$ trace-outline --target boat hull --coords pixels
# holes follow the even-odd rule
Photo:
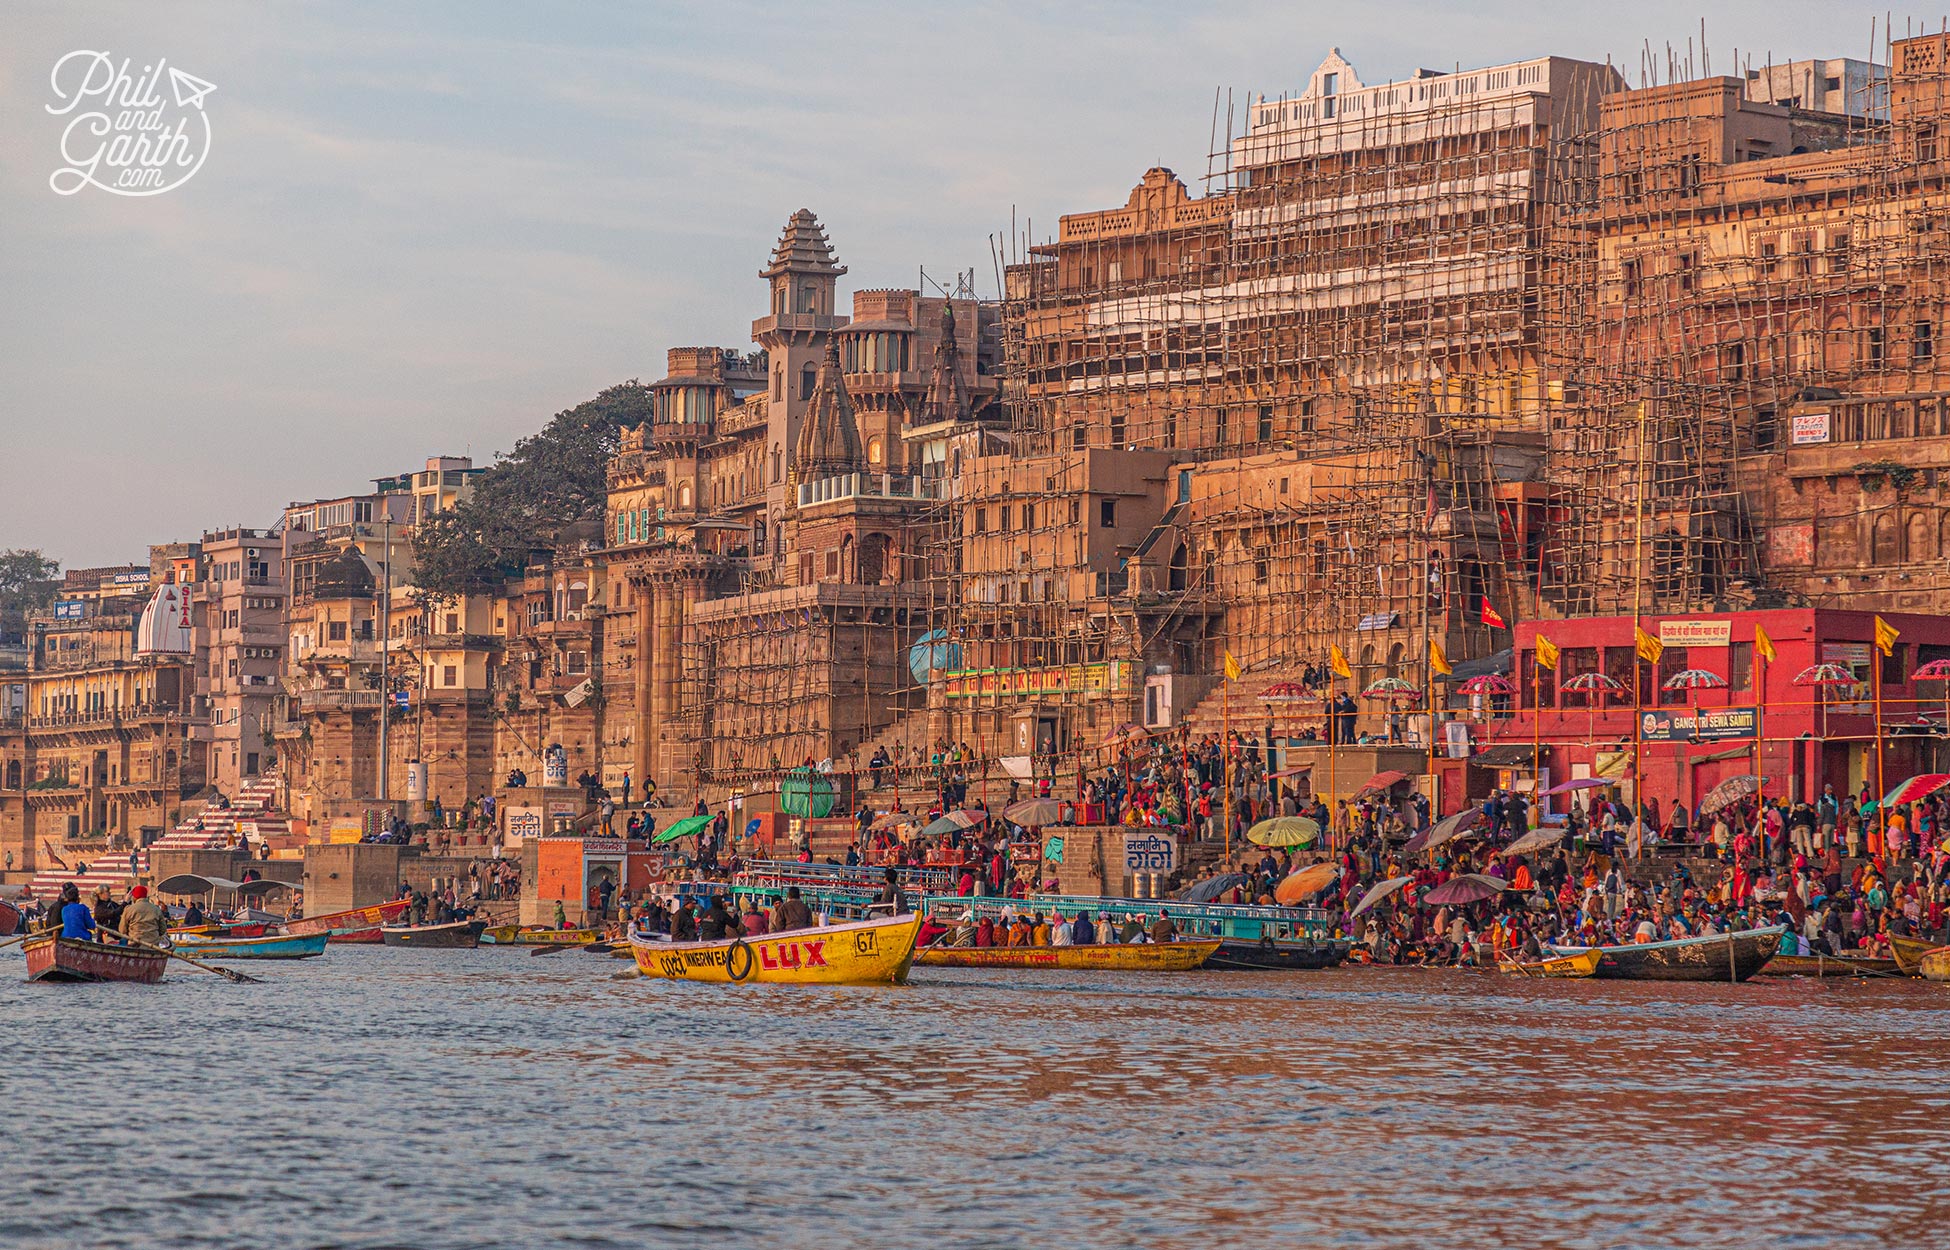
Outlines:
[[[1757,975],[1776,976],[1846,977],[1857,976],[1907,976],[1894,958],[1873,958],[1824,955],[1789,955],[1777,953]]]
[[[19,932],[22,921],[21,913],[11,903],[0,901],[0,937],[6,937],[11,936]]]
[[[1344,940],[1304,943],[1274,941],[1270,944],[1239,939],[1221,940],[1219,948],[1202,966],[1207,970],[1315,970],[1336,967],[1346,961],[1351,945]]]
[[[413,903],[412,899],[398,898],[389,903],[377,903],[370,907],[355,907],[347,911],[329,912],[321,916],[308,916],[287,922],[283,930],[295,937],[304,937],[314,933],[328,934],[333,942],[376,942],[380,940],[379,929],[399,919]]]
[[[549,929],[522,928],[518,926],[504,925],[483,930],[482,944],[528,946],[551,945],[591,945],[603,940],[603,931],[590,929],[555,930]]]
[[[1201,939],[1163,943],[1123,944],[1095,944],[1083,946],[945,947],[937,945],[920,950],[915,959],[921,966],[1116,971],[1187,971],[1199,968],[1221,948],[1220,939]]]
[[[306,935],[285,935],[251,938],[208,937],[196,935],[180,935],[174,940],[180,952],[197,958],[219,960],[252,959],[283,960],[309,958],[322,955],[330,938],[330,934],[319,933]]]
[[[1902,973],[1912,977],[1921,975],[1920,962],[1924,955],[1936,948],[1936,944],[1926,940],[1907,937],[1892,937],[1890,941],[1891,955]]]
[[[1580,953],[1533,961],[1503,960],[1497,966],[1500,972],[1509,975],[1557,979],[1577,979],[1594,977],[1600,962],[1600,950],[1592,949]]]
[[[1925,953],[1919,960],[1920,975],[1925,979],[1934,982],[1950,982],[1950,946],[1935,948]]]
[[[29,981],[57,983],[100,982],[128,982],[152,984],[161,981],[169,959],[165,953],[50,936],[29,941],[24,945]]]
[[[732,940],[674,943],[631,936],[629,945],[641,974],[664,979],[727,983],[836,984],[904,983],[913,960],[922,917],[906,915]]]
[[[1773,958],[1786,928],[1778,927],[1662,942],[1583,948],[1552,948],[1555,956],[1575,955],[1594,948],[1600,956],[1595,976],[1600,979],[1716,982],[1744,982],[1752,977]]]
[[[407,947],[441,949],[472,949],[478,946],[480,936],[485,926],[480,921],[460,921],[441,925],[386,927],[382,930],[383,943],[389,947]]]

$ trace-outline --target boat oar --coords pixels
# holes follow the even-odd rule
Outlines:
[[[578,944],[570,943],[568,944],[551,944],[538,946],[531,950],[531,956],[538,956],[547,955],[574,948]]]
[[[29,931],[0,943],[0,950],[35,938],[58,932],[60,925],[55,925],[39,931]]]
[[[97,924],[97,930],[121,938],[131,946],[156,953],[160,953],[220,976],[235,983],[263,983],[260,979],[232,970],[189,958],[172,950],[143,943],[109,927]]]

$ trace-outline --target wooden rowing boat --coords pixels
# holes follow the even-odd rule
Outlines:
[[[445,949],[474,949],[486,924],[477,920],[462,920],[435,925],[405,926],[386,926],[381,930],[385,946]]]
[[[50,935],[24,943],[29,981],[56,983],[87,982],[127,982],[154,984],[161,980],[169,960],[168,953],[125,946],[117,946]]]
[[[1936,948],[1937,944],[1928,940],[1909,937],[1890,937],[1891,956],[1902,973],[1912,977],[1921,975],[1920,965],[1921,957]]]
[[[175,935],[174,942],[180,952],[202,959],[271,959],[280,960],[310,958],[322,955],[330,938],[326,932],[302,935],[277,935],[243,938],[189,934]]]
[[[1220,939],[1210,938],[1159,943],[1101,944],[1062,946],[955,947],[936,945],[922,949],[915,958],[921,966],[1119,971],[1185,971],[1199,968],[1221,947]]]
[[[1596,949],[1600,956],[1595,976],[1600,979],[1743,982],[1751,978],[1775,955],[1785,925],[1709,936],[1656,942],[1591,947],[1548,947],[1553,956],[1573,955]]]
[[[738,939],[675,943],[633,936],[628,940],[640,971],[645,976],[702,982],[825,984],[905,983],[913,958],[922,917],[910,914]]]
[[[570,929],[526,928],[516,925],[500,925],[483,930],[481,939],[484,944],[497,945],[572,945],[577,946],[592,945],[604,939],[603,931],[595,929]]]
[[[1596,974],[1600,960],[1600,950],[1593,948],[1580,953],[1531,961],[1504,959],[1497,963],[1498,970],[1504,974],[1543,978],[1590,978]]]
[[[12,904],[4,901],[0,901],[0,937],[6,937],[11,936],[20,931],[22,920],[21,912]]]
[[[1352,944],[1345,939],[1286,941],[1269,937],[1253,940],[1222,938],[1219,950],[1202,965],[1205,970],[1316,970],[1336,967],[1346,961]]]
[[[1919,961],[1920,974],[1926,980],[1934,982],[1950,982],[1950,946],[1941,946],[1932,949],[1924,954]]]
[[[1777,954],[1760,971],[1758,975],[1773,976],[1846,977],[1879,975],[1886,976],[1907,976],[1895,958],[1809,954]]]
[[[411,904],[411,899],[399,899],[382,904],[290,920],[285,925],[285,932],[295,936],[326,932],[333,943],[379,943],[382,939],[381,928],[398,920]]]

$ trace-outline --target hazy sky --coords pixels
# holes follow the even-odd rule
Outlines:
[[[352,491],[439,453],[490,458],[551,415],[619,379],[661,377],[667,345],[744,345],[766,298],[757,274],[785,217],[804,205],[824,220],[853,286],[901,286],[973,266],[985,294],[995,287],[989,240],[1016,215],[1043,235],[1061,213],[1120,205],[1146,166],[1169,164],[1195,188],[1205,171],[1215,91],[1290,93],[1336,45],[1368,81],[1552,54],[1615,60],[1636,83],[1642,50],[1700,39],[1699,5],[1472,3],[689,4],[291,3],[11,3],[0,28],[0,547],[37,546],[71,566],[145,559],[147,545],[230,525],[269,526],[287,501]],[[185,186],[147,199],[50,190],[63,120],[47,113],[54,62],[76,48],[168,62],[217,86],[204,103],[213,136],[208,161]],[[1715,70],[1743,57],[1865,56],[1881,44],[1880,5],[1779,1],[1705,6]]]

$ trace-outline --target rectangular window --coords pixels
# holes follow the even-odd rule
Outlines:
[[[1921,362],[1933,360],[1934,352],[1934,344],[1933,321],[1919,321],[1913,324],[1912,335],[1912,356],[1914,361]]]
[[[347,637],[347,622],[340,620],[333,620],[328,623],[328,641],[345,641]]]
[[[1750,642],[1727,643],[1727,688],[1733,690],[1752,690],[1754,683],[1754,644]]]
[[[1105,528],[1116,528],[1116,501],[1111,499],[1100,500],[1100,527]]]
[[[457,668],[453,665],[445,665],[442,670],[442,684],[447,687],[454,687],[457,683]]]
[[[978,507],[973,510],[973,532],[978,535],[986,533],[987,529],[987,519],[986,508]]]
[[[1258,412],[1258,420],[1257,439],[1261,442],[1271,442],[1274,436],[1273,406],[1269,405],[1260,405]]]

